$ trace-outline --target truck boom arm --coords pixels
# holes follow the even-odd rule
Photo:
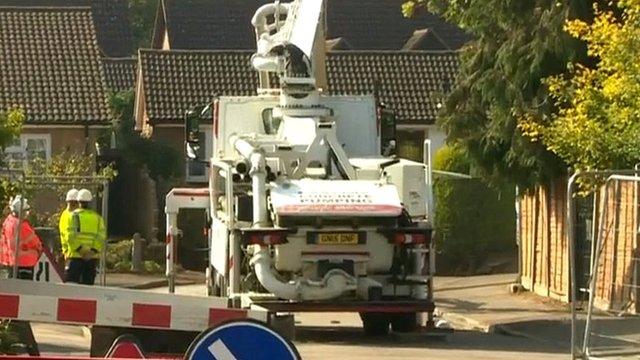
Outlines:
[[[313,80],[313,56],[316,51],[323,51],[315,48],[315,46],[321,24],[323,4],[324,0],[298,0],[287,4],[275,3],[265,5],[258,9],[252,19],[252,23],[256,30],[257,44],[257,51],[252,58],[252,64],[256,70],[276,73],[280,76],[283,86],[287,86],[287,78],[294,77],[298,78],[303,77]],[[285,20],[281,20],[282,15],[286,16]]]

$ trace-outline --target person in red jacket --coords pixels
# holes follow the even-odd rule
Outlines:
[[[34,267],[38,261],[42,251],[42,244],[40,239],[31,225],[26,219],[30,208],[27,201],[18,194],[10,203],[11,212],[3,222],[0,239],[0,265],[12,273],[12,269],[16,260],[16,235],[19,228],[20,233],[19,240],[19,247],[17,255],[18,269],[18,278],[33,280]],[[23,219],[19,227],[18,225],[20,212]]]

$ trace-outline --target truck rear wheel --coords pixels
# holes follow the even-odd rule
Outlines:
[[[388,334],[389,330],[390,321],[389,314],[383,313],[359,313],[362,321],[365,334],[375,336],[385,335]]]
[[[391,327],[394,332],[403,333],[413,332],[417,330],[418,326],[417,319],[417,313],[396,313],[390,314],[391,320]]]

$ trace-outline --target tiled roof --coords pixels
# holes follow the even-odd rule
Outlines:
[[[127,57],[133,55],[133,39],[129,17],[129,13],[127,0],[0,0],[0,7],[53,7],[57,8],[68,7],[91,7],[92,15],[97,36],[98,44],[106,57]]]
[[[98,42],[106,57],[128,57],[134,55],[134,48],[132,31],[129,17],[128,0],[91,0],[94,22],[96,27]]]
[[[115,92],[129,90],[133,89],[135,81],[135,73],[137,61],[135,58],[104,58],[103,61],[105,75],[108,89]]]
[[[106,92],[106,86],[90,8],[65,8],[61,9],[33,8],[0,8],[0,110],[13,106],[19,106],[25,109],[28,123],[85,124],[107,123],[110,118]]]
[[[156,19],[156,31],[153,42],[155,48],[162,48],[161,38],[163,34],[157,31],[165,25],[169,32],[169,41],[172,49],[250,49],[255,48],[255,33],[250,21],[257,7],[272,1],[264,0],[244,0],[240,1],[228,0],[160,0],[159,5],[162,9]]]
[[[414,17],[408,19],[401,14],[401,7],[405,0],[327,0],[327,38],[343,37],[352,45],[353,50],[400,50],[411,37],[415,30],[427,28],[438,34],[448,47],[442,48],[432,47],[432,50],[457,50],[470,40],[469,36],[456,26],[446,22],[436,15],[423,11],[418,12]]]
[[[447,23],[436,15],[423,12],[410,19],[404,18],[401,13],[401,5],[406,0],[327,0],[327,39],[343,38],[355,50],[400,50],[412,36],[415,30],[429,28],[443,40],[446,46],[438,48],[440,50],[458,49],[471,38],[454,25]],[[213,50],[236,49],[255,49],[255,35],[250,20],[256,10],[270,0],[161,0],[156,25],[153,48],[162,48],[165,24],[168,30],[171,49],[206,49]],[[433,50],[439,43],[428,47]]]
[[[173,122],[182,118],[184,111],[195,105],[210,102],[216,94],[233,96],[250,95],[255,94],[258,84],[258,76],[249,63],[252,51],[173,51],[139,50],[139,65],[142,72],[142,78],[146,100],[147,115],[154,122]]]
[[[377,93],[379,100],[385,103],[396,112],[398,121],[405,123],[433,123],[436,119],[440,107],[439,102],[442,96],[449,92],[455,81],[458,69],[458,55],[454,52],[421,52],[374,51],[362,52],[345,51],[330,53],[327,58],[327,66],[328,88],[331,93],[345,95],[369,94]]]
[[[458,63],[457,54],[453,52],[343,51],[327,54],[328,91],[335,94],[352,95],[373,94],[377,92],[380,99],[396,111],[399,121],[405,123],[434,123],[437,114],[439,96],[447,92],[452,85],[457,72]],[[152,123],[181,122],[184,111],[193,106],[211,101],[216,95],[255,95],[258,84],[257,74],[249,63],[253,51],[175,51],[141,50],[139,55],[147,115]]]
[[[449,49],[447,44],[431,29],[421,29],[415,31],[412,36],[405,44],[402,50],[434,50]]]

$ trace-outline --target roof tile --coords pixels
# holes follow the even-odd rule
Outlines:
[[[135,82],[135,74],[137,62],[136,58],[102,58],[107,85],[107,86],[110,91],[119,92],[133,89]]]
[[[96,35],[89,8],[65,8],[61,9],[41,8],[0,8],[0,109],[18,106],[25,109],[28,123],[86,124],[107,123],[110,119],[106,93],[106,86]]]
[[[98,43],[104,54],[109,57],[125,57],[133,55],[133,39],[129,16],[129,13],[127,0],[0,0],[0,7],[39,7],[54,8],[77,7],[90,7],[96,31]]]
[[[414,18],[408,19],[401,14],[401,6],[404,0],[327,0],[327,39],[342,38],[355,50],[400,50],[412,36],[415,30],[429,28],[445,43],[443,48],[439,41],[432,44],[425,44],[423,49],[454,50],[461,48],[471,38],[458,27],[446,22],[436,15],[420,11]],[[212,50],[255,49],[255,34],[250,22],[255,11],[262,5],[273,1],[267,0],[161,0],[160,5],[164,10],[164,17],[157,19],[154,42],[154,48],[162,48],[162,33],[159,28],[165,23],[168,30],[171,49],[205,49]]]
[[[327,67],[328,89],[330,93],[344,95],[363,95],[377,93],[379,99],[395,110],[399,121],[405,123],[434,123],[439,109],[438,102],[441,96],[447,93],[454,82],[458,67],[458,56],[456,52],[434,52],[418,51],[408,52],[386,51],[341,51],[327,53]],[[139,61],[145,95],[147,114],[152,123],[181,122],[184,111],[193,106],[211,101],[217,95],[236,96],[255,95],[258,84],[257,72],[250,66],[251,51],[174,51],[140,50]]]

